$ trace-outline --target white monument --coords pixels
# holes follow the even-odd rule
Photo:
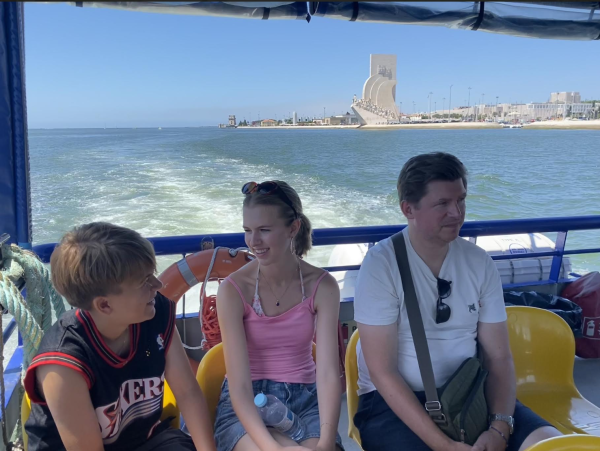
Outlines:
[[[385,124],[391,122],[395,122],[399,120],[399,112],[397,107],[395,98],[397,81],[396,74],[397,59],[396,55],[374,54],[370,54],[370,76],[365,83],[363,89],[362,99],[358,99],[354,96],[352,107],[351,107],[362,125],[368,125]]]

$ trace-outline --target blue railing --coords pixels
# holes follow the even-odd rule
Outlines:
[[[600,229],[600,216],[579,216],[575,217],[505,220],[466,222],[460,232],[461,236],[471,237],[528,233],[541,233],[558,232],[554,251],[492,256],[494,260],[516,259],[549,256],[553,257],[549,280],[535,282],[535,285],[550,284],[566,281],[560,279],[560,270],[564,255],[600,253],[600,248],[591,248],[565,251],[567,232],[574,231]],[[314,231],[313,242],[315,246],[364,243],[375,243],[384,239],[403,229],[405,225],[381,226],[318,229]],[[214,241],[214,245],[235,248],[245,246],[243,233],[229,233],[225,234],[149,238],[153,245],[158,256],[174,255],[184,255],[199,251],[203,240],[210,239]],[[13,354],[5,371],[6,403],[8,405],[15,387],[19,383],[22,349],[20,339],[19,345]],[[33,249],[45,263],[48,263],[56,243],[37,245]],[[15,330],[15,323],[12,319],[2,335],[5,344]],[[354,270],[361,266],[340,266],[325,268],[331,271]],[[510,288],[517,285],[504,286]]]
[[[600,216],[578,216],[570,217],[484,221],[474,221],[465,223],[460,231],[461,236],[470,237],[532,233],[558,232],[554,251],[493,256],[494,260],[527,258],[549,256],[553,257],[549,280],[543,282],[554,283],[558,282],[563,255],[600,253],[600,248],[592,248],[566,251],[565,246],[568,231],[600,229]],[[319,229],[314,230],[313,243],[316,246],[363,243],[375,243],[384,239],[403,229],[406,225],[390,225],[388,226],[375,226]],[[148,238],[153,243],[156,254],[161,256],[193,253],[201,250],[202,240],[212,239],[215,245],[233,248],[245,246],[243,232],[210,235],[194,235],[179,237],[166,237]],[[34,250],[44,262],[48,262],[56,243],[35,246]],[[338,271],[358,269],[360,266],[338,266],[325,269]]]

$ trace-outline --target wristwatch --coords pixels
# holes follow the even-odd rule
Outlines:
[[[508,424],[510,429],[509,430],[511,435],[513,433],[514,425],[514,419],[512,416],[500,414],[491,414],[489,417],[489,422],[491,423],[494,421],[500,421],[504,422]]]

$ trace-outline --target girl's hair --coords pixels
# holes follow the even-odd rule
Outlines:
[[[274,180],[280,189],[268,194],[262,194],[258,192],[246,195],[243,204],[244,208],[256,205],[269,205],[278,207],[280,216],[284,219],[286,226],[290,226],[296,218],[300,220],[300,227],[294,238],[293,244],[295,253],[298,257],[304,257],[312,247],[312,227],[309,219],[303,213],[303,209],[301,201],[296,191],[286,182]],[[293,207],[293,210],[282,198],[285,194]],[[294,209],[298,215],[295,215]]]

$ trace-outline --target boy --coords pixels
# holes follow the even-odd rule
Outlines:
[[[54,286],[73,308],[62,316],[46,333],[26,375],[24,384],[32,404],[31,414],[25,426],[29,438],[28,451],[56,450],[77,451],[160,451],[215,450],[213,432],[205,400],[191,370],[175,325],[175,304],[157,292],[163,286],[155,276],[156,262],[152,244],[134,231],[107,223],[98,222],[80,226],[65,235],[51,256],[51,272]],[[165,377],[171,387],[191,435],[169,428],[167,422],[160,422]]]

